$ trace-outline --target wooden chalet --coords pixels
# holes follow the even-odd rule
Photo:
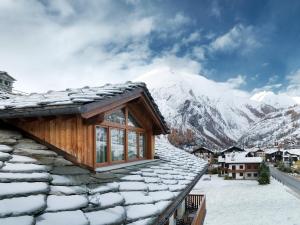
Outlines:
[[[102,87],[94,88],[87,87],[79,89],[68,89],[64,91],[52,91],[42,94],[33,94],[6,100],[1,103],[0,118],[3,121],[18,128],[36,140],[64,154],[69,160],[86,166],[90,169],[133,161],[150,159],[154,158],[155,135],[163,134],[167,134],[169,130],[153,99],[146,87],[144,83],[133,83],[129,82],[125,84],[115,85],[106,85]]]
[[[98,224],[105,217],[104,224],[132,224],[136,222],[147,220],[147,224],[164,225],[190,225],[203,224],[206,211],[206,201],[203,193],[190,193],[193,188],[207,169],[207,162],[173,146],[164,138],[158,138],[155,144],[155,135],[167,134],[169,130],[165,121],[144,83],[136,83],[128,82],[124,84],[107,85],[100,87],[87,87],[62,91],[49,91],[43,94],[17,95],[10,95],[0,101],[0,151],[6,151],[2,158],[5,162],[0,167],[0,172],[8,174],[12,172],[12,177],[7,178],[13,183],[13,188],[19,185],[16,173],[21,172],[21,179],[29,183],[31,190],[26,189],[11,195],[2,196],[6,199],[0,199],[0,205],[13,198],[14,203],[6,207],[0,207],[0,214],[4,217],[4,221],[0,219],[0,224],[7,224],[7,221],[14,221],[14,225],[24,222],[10,216],[25,215],[33,219],[32,225],[42,225],[42,223],[64,225],[74,217],[82,221],[80,224]],[[47,187],[42,192],[44,196],[40,195],[41,204],[36,206],[36,198],[41,192],[33,181],[47,182]],[[57,186],[68,187],[74,186],[74,192],[57,191],[52,192]],[[42,177],[37,180],[30,177],[35,172],[42,173]],[[50,200],[60,202],[55,209],[48,204]],[[0,181],[0,185],[6,185],[8,179],[4,177]],[[52,216],[48,218],[49,206]],[[13,214],[17,207],[19,214]],[[135,213],[141,209],[143,213]],[[77,203],[78,197],[82,203]],[[10,159],[18,163],[11,163]],[[27,199],[25,205],[23,197]],[[158,157],[155,161],[154,154]],[[91,170],[86,170],[83,166]]]
[[[191,153],[196,156],[203,159],[208,160],[210,162],[211,162],[213,158],[215,153],[214,151],[209,149],[202,146],[197,146],[199,147],[194,148],[192,152]]]
[[[0,71],[0,90],[2,91],[11,92],[13,87],[13,84],[16,80],[6,72],[4,71]]]

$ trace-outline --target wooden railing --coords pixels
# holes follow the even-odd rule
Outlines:
[[[188,222],[190,223],[188,224],[195,225],[202,225],[204,221],[206,213],[206,200],[205,195],[197,194],[191,194],[187,196],[186,201],[186,208],[188,211],[192,211],[194,212],[194,216],[192,220]]]

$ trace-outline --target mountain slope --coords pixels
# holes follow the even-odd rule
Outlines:
[[[155,70],[140,77],[136,80],[145,82],[150,90],[160,109],[171,127],[184,131],[189,129],[193,131],[197,138],[197,144],[201,144],[208,147],[219,148],[234,144],[250,127],[254,123],[261,119],[267,114],[275,111],[275,108],[262,103],[250,100],[250,96],[246,93],[233,88],[229,83],[218,83],[199,75],[185,73],[177,71],[175,72],[168,68],[164,68],[159,70]]]
[[[271,113],[261,120],[257,122],[240,138],[239,142],[244,143],[249,147],[261,145],[260,146],[274,145],[275,143],[280,144],[287,145],[300,144],[300,105],[295,106],[279,110],[277,112]]]
[[[263,91],[255,94],[251,97],[251,100],[270,105],[276,108],[286,108],[300,103],[300,98],[287,95],[288,94],[282,93],[276,94],[270,91]]]

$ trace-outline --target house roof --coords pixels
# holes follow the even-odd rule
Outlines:
[[[145,224],[163,224],[165,219],[174,208],[177,203],[182,200],[188,190],[192,188],[207,168],[206,162],[169,144],[166,139],[156,139],[156,153],[160,160],[101,173],[93,173],[73,164],[45,146],[25,138],[19,133],[15,131],[0,129],[0,224],[21,225],[64,225],[68,224],[77,225],[109,225],[128,224],[132,225]]]
[[[292,155],[295,155],[300,156],[300,149],[285,149],[285,151]]]
[[[236,146],[232,146],[228,148],[221,151],[221,153],[232,151],[241,151],[241,152],[246,150],[240,148]]]
[[[16,81],[15,78],[14,78],[8,74],[8,73],[4,71],[0,71],[0,75],[2,75],[6,76],[12,81]]]
[[[193,153],[194,153],[198,152],[202,150],[207,151],[213,153],[214,153],[214,151],[210,149],[206,148],[202,146],[197,146],[199,147],[194,148],[192,152]]]
[[[273,154],[277,152],[279,152],[281,151],[277,148],[269,148],[264,150],[266,154]]]
[[[225,159],[220,156],[219,156],[218,160],[219,162],[232,163],[261,163],[263,161],[261,157],[253,157],[247,156],[248,152],[232,152],[234,153],[225,154]]]
[[[92,111],[97,109],[106,107],[112,105],[112,103],[120,101],[130,101],[138,98],[142,96],[155,114],[159,122],[164,133],[168,133],[169,129],[164,119],[146,86],[145,83],[139,83],[128,82],[121,84],[109,84],[99,87],[87,87],[72,89],[67,89],[63,91],[49,91],[45,93],[32,93],[28,95],[14,95],[6,96],[5,99],[0,102],[0,119],[43,116],[71,114],[80,114],[85,117],[93,116]]]

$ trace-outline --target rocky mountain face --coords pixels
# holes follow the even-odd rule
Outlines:
[[[249,130],[242,135],[238,141],[240,143],[245,143],[248,147],[257,146],[272,146],[275,144],[279,145],[284,146],[300,145],[300,105],[296,105],[287,108],[283,108],[276,111],[268,114],[262,119],[252,125]]]
[[[229,83],[225,83],[215,82],[199,75],[189,74],[183,72],[173,71],[167,68],[155,71],[153,71],[138,78],[138,81],[142,81],[146,83],[158,105],[173,131],[173,136],[176,142],[176,133],[181,134],[194,134],[195,143],[190,143],[193,145],[202,145],[216,149],[224,148],[237,143],[245,134],[251,130],[253,125],[258,123],[269,115],[277,112],[278,108],[258,101],[252,100],[250,95],[235,88]],[[189,145],[183,141],[176,144],[178,145]],[[191,141],[190,137],[185,140]]]

